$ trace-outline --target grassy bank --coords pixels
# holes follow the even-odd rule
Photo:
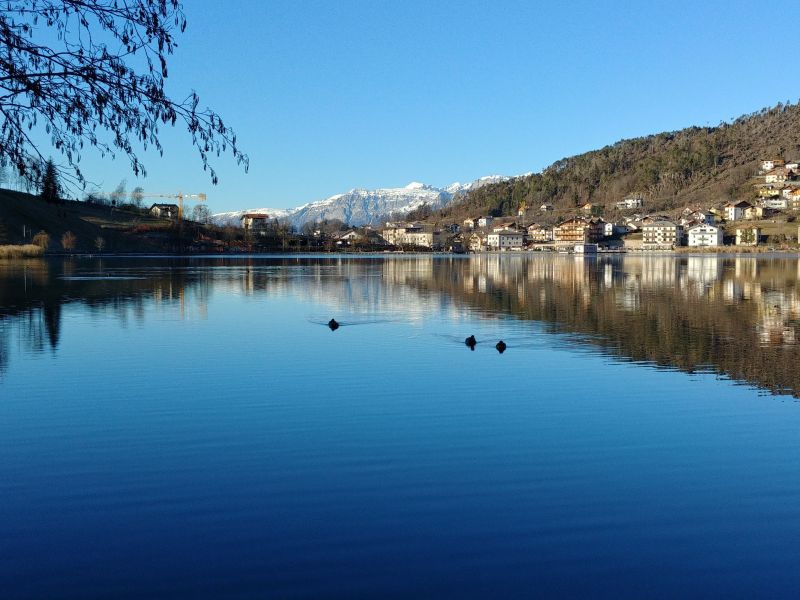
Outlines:
[[[0,245],[0,259],[34,258],[43,256],[44,250],[39,246],[31,244],[26,244],[22,245]]]

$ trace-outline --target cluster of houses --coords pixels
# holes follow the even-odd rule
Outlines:
[[[761,160],[761,168],[755,185],[761,206],[768,209],[781,210],[792,209],[796,210],[800,209],[800,164],[796,161],[785,161],[781,159]]]
[[[524,208],[516,217],[522,217],[522,225],[513,218],[475,217],[441,227],[423,223],[387,223],[380,229],[364,228],[347,230],[336,235],[336,244],[340,246],[366,242],[373,246],[412,247],[455,252],[472,251],[519,251],[527,249],[546,248],[579,252],[593,252],[600,246],[634,249],[671,249],[678,246],[703,247],[721,246],[724,242],[724,230],[720,223],[725,222],[732,242],[741,245],[757,245],[761,237],[761,230],[747,222],[764,218],[784,210],[800,210],[800,164],[779,159],[761,160],[760,171],[755,180],[756,195],[754,201],[732,201],[723,206],[705,210],[688,206],[676,217],[643,214],[646,202],[641,196],[626,197],[614,203],[614,208],[627,214],[614,222],[607,222],[600,216],[602,209],[589,203],[580,207],[577,214],[553,226],[536,223],[524,225]],[[241,216],[242,228],[254,235],[264,235],[273,222],[266,214],[249,213]],[[555,208],[546,202],[538,208],[543,219],[553,221],[545,216]]]

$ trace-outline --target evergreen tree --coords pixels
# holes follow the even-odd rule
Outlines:
[[[54,203],[58,202],[60,193],[60,188],[57,171],[52,159],[47,161],[45,166],[41,182],[41,190],[40,197],[48,202]]]

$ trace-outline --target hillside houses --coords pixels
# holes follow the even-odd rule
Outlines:
[[[615,208],[619,210],[626,210],[642,208],[644,203],[643,199],[640,197],[631,197],[615,202]]]
[[[662,250],[686,246],[696,248],[720,246],[740,231],[748,231],[747,222],[771,219],[771,223],[763,225],[768,235],[744,234],[744,240],[737,239],[737,243],[756,243],[760,240],[781,245],[795,239],[794,231],[788,234],[783,223],[794,220],[786,212],[800,209],[800,163],[776,157],[759,163],[760,170],[750,181],[755,187],[750,197],[736,197],[723,204],[714,198],[702,204],[692,196],[693,204],[682,209],[667,208],[672,204],[661,197],[652,198],[653,213],[644,212],[645,200],[638,194],[620,196],[613,202],[591,200],[578,202],[569,209],[559,205],[550,215],[553,206],[546,201],[541,204],[534,223],[525,223],[526,212],[519,210],[517,215],[495,216],[496,212],[471,215],[454,223],[438,223],[435,231],[430,225],[404,224],[382,231],[383,237],[394,246],[416,246],[434,250],[458,247],[475,251],[541,250],[579,252],[578,248],[597,244],[599,251],[621,249]],[[615,216],[614,221],[603,219],[610,214]]]
[[[772,159],[765,159],[761,161],[761,172],[764,173],[769,172],[776,168],[780,167],[784,167],[786,163],[783,158],[774,158]]]
[[[765,179],[765,183],[770,184],[778,183],[782,183],[786,181],[791,177],[792,179],[796,178],[793,171],[787,171],[784,167],[780,167],[772,170],[764,174]]]

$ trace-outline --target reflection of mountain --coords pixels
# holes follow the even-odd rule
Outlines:
[[[0,370],[8,362],[10,333],[17,335],[23,348],[35,352],[60,344],[62,312],[74,303],[85,309],[124,320],[144,321],[154,311],[173,310],[178,316],[204,314],[213,288],[237,293],[293,296],[327,306],[338,314],[345,311],[423,321],[427,316],[449,312],[463,316],[465,308],[481,319],[508,316],[549,324],[551,331],[571,334],[574,338],[612,356],[687,371],[712,371],[774,391],[800,395],[800,376],[794,367],[800,357],[800,346],[796,345],[800,303],[798,283],[800,264],[797,259],[720,258],[712,256],[581,258],[549,255],[515,256],[485,255],[463,258],[423,255],[398,258],[362,258],[315,257],[130,260],[126,259],[35,261],[0,265]]]

